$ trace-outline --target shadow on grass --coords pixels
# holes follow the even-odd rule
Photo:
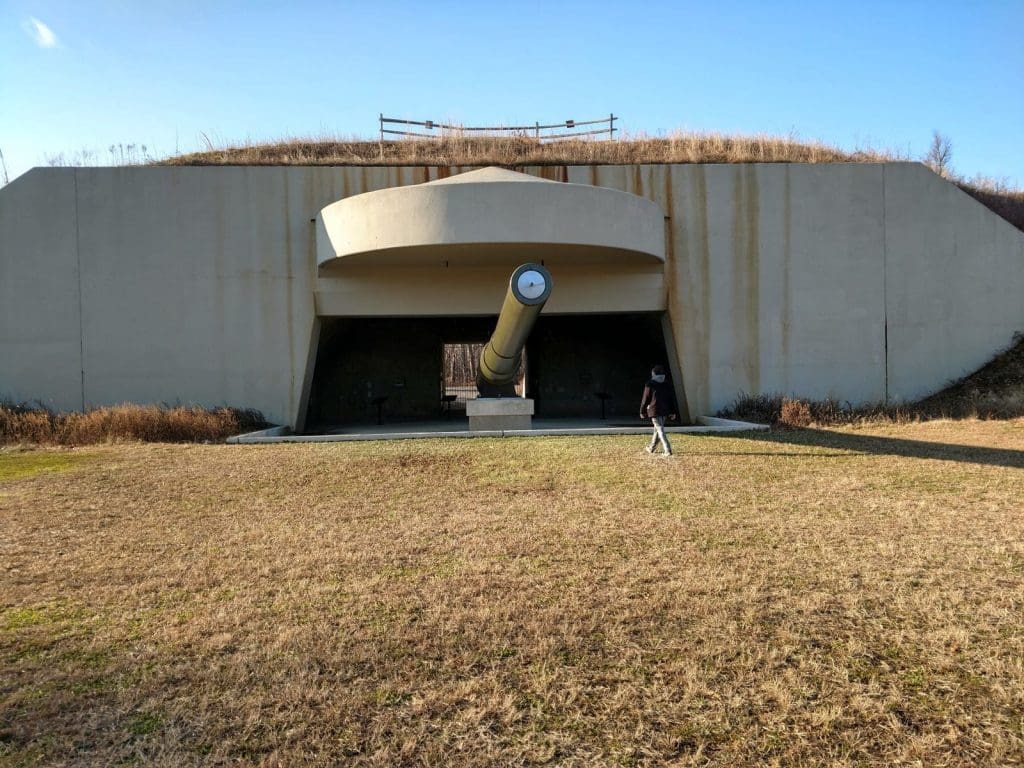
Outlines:
[[[725,434],[721,437],[746,439],[755,442],[836,450],[873,455],[886,455],[960,462],[1020,469],[1024,469],[1024,451],[1018,450],[921,441],[872,435],[853,434],[819,429],[773,430]],[[818,455],[827,456],[848,455],[850,454],[806,453],[800,455],[811,456]],[[783,451],[771,455],[794,455]]]

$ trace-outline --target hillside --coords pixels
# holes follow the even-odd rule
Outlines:
[[[916,406],[924,414],[939,414],[959,416],[977,415],[983,418],[1014,418],[1024,415],[1024,336],[1018,335],[1015,344],[997,355],[987,364],[973,373],[951,384],[943,390],[920,401]]]

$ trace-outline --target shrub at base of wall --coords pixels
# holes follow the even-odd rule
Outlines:
[[[0,444],[81,445],[108,442],[136,441],[151,442],[201,442],[220,441],[234,435],[267,427],[265,419],[259,411],[224,407],[212,409],[197,407],[173,407],[129,404],[91,409],[83,413],[58,413],[42,408],[26,405],[0,404]]]

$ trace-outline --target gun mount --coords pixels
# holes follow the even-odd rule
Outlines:
[[[513,272],[494,332],[481,352],[477,378],[477,388],[481,397],[515,397],[514,381],[525,344],[537,318],[552,290],[551,274],[542,266],[531,262],[520,266]]]

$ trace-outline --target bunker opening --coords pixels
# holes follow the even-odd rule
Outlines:
[[[479,397],[477,382],[480,356],[485,343],[473,342],[461,343],[443,343],[442,348],[441,396],[446,417],[450,417],[454,413],[465,414],[467,401]],[[520,357],[514,380],[515,396],[526,397],[526,353],[525,348]]]
[[[487,342],[495,328],[496,316],[323,318],[304,432],[321,432],[353,425],[451,420],[455,430],[465,418],[465,402],[478,396],[474,384],[480,349]],[[515,395],[534,399],[536,419],[599,420],[610,427],[639,425],[638,410],[642,387],[652,365],[669,363],[669,351],[663,331],[663,312],[638,312],[634,313],[540,314],[527,342],[516,377]]]

